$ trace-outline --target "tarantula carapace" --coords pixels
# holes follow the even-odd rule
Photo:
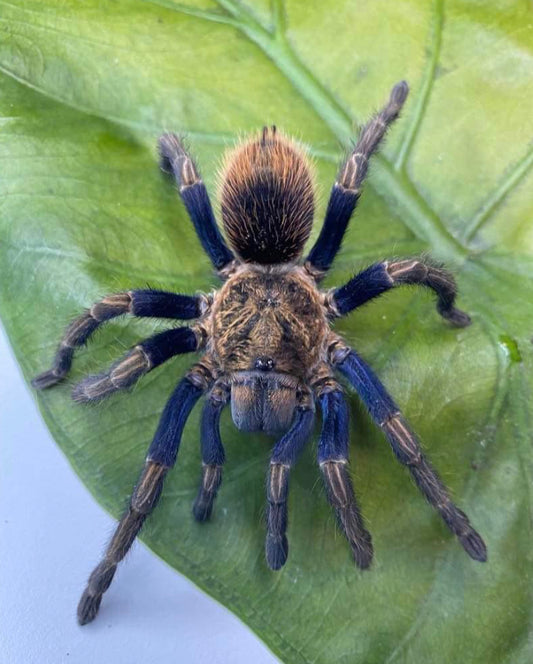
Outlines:
[[[240,430],[278,433],[280,437],[273,449],[267,478],[266,561],[273,570],[281,569],[287,558],[287,501],[290,470],[312,432],[316,405],[323,415],[318,448],[318,460],[328,497],[360,569],[369,567],[374,552],[357,503],[348,468],[348,406],[336,373],[342,374],[357,392],[377,425],[382,429],[400,463],[406,465],[419,488],[473,560],[486,561],[486,546],[463,512],[455,506],[392,398],[364,360],[331,328],[331,322],[396,286],[418,283],[435,291],[438,312],[454,326],[463,327],[470,323],[469,317],[454,306],[456,287],[451,274],[423,259],[391,260],[373,264],[339,288],[323,291],[318,286],[338,251],[366,175],[370,156],[377,148],[389,125],[396,119],[409,91],[406,82],[397,83],[386,106],[369,121],[341,168],[332,190],[322,230],[305,261],[299,260],[313,222],[314,197],[312,173],[302,148],[271,126],[228,153],[221,181],[221,217],[231,250],[218,229],[204,183],[177,135],[165,133],[159,141],[162,170],[175,177],[181,196],[203,246],[224,284],[212,294],[191,296],[153,290],[137,290],[111,295],[95,304],[68,327],[58,349],[52,369],[36,377],[34,387],[46,388],[64,379],[71,365],[74,349],[85,343],[100,324],[122,314],[173,319],[197,319],[191,327],[176,327],[142,341],[105,373],[87,377],[73,389],[75,401],[95,401],[134,384],[140,377],[177,354],[203,350],[203,355],[177,386],[166,405],[140,477],[129,503],[103,558],[90,577],[77,609],[81,625],[92,620],[120,562],[160,497],[165,476],[175,462],[184,425],[196,401],[205,395],[201,425],[202,479],[192,513],[200,522],[209,518],[221,482],[224,451],[219,432],[220,411],[229,402],[234,423]]]

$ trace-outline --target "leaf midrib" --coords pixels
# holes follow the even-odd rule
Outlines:
[[[429,244],[436,254],[458,266],[470,257],[483,253],[483,249],[474,246],[478,232],[505,198],[523,179],[533,164],[533,151],[529,151],[508,173],[505,179],[479,208],[472,218],[463,225],[464,231],[459,239],[446,226],[440,217],[420,193],[407,173],[406,164],[423,120],[433,85],[440,52],[441,35],[444,22],[443,0],[435,0],[435,23],[432,38],[433,45],[428,57],[427,69],[419,97],[416,101],[413,119],[405,134],[394,164],[381,153],[373,158],[379,177],[373,179],[377,192],[399,208],[404,225],[419,239]],[[227,25],[237,30],[260,49],[286,78],[293,87],[307,102],[342,145],[347,145],[352,138],[355,121],[329,90],[306,67],[296,55],[286,36],[287,18],[283,0],[272,0],[272,26],[266,26],[246,7],[232,0],[215,0],[222,12],[198,9],[168,0],[142,0],[147,3],[200,19]],[[0,64],[0,71],[41,94],[78,111],[138,130],[154,130],[153,126],[114,116],[105,115],[92,108],[77,105],[38,86]],[[216,143],[227,143],[226,136],[206,132],[205,137]],[[335,159],[329,152],[314,151],[317,155],[328,160]]]

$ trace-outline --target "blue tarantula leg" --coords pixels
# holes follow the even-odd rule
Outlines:
[[[218,228],[207,191],[194,162],[185,150],[178,136],[169,132],[159,137],[160,168],[165,172],[174,176],[181,196],[202,245],[217,270],[221,270],[234,260],[234,256],[226,244]]]
[[[398,461],[403,465],[407,466],[416,484],[427,500],[438,512],[450,530],[458,539],[469,556],[475,560],[483,562],[487,559],[486,547],[480,535],[474,530],[468,518],[452,501],[446,488],[421,450],[419,442],[383,385],[367,364],[352,350],[337,348],[333,353],[333,362],[348,379],[358,393],[373,419],[384,432]]]
[[[437,297],[437,312],[456,327],[465,327],[471,323],[470,317],[464,312],[454,307],[457,290],[455,280],[452,274],[445,270],[421,259],[414,258],[395,261],[388,261],[372,265],[352,278],[348,283],[332,292],[330,304],[333,311],[340,315],[344,315],[393,288],[404,285],[420,285],[433,290]]]
[[[344,395],[337,386],[336,390],[323,392],[319,397],[323,415],[323,424],[318,449],[318,459],[322,473],[328,499],[335,511],[338,522],[350,545],[357,566],[364,570],[370,566],[373,555],[373,549],[371,537],[365,526],[358,506],[348,468],[349,426],[349,410]]]
[[[391,92],[389,101],[382,110],[373,117],[364,127],[354,148],[343,165],[331,192],[324,222],[321,232],[307,259],[308,270],[319,279],[330,267],[341,245],[343,237],[350,219],[359,199],[363,182],[366,176],[370,157],[376,151],[388,128],[398,116],[410,90],[404,80],[395,85]]]
[[[221,412],[228,401],[230,395],[229,386],[222,381],[218,381],[212,389],[203,409],[201,425],[202,479],[193,508],[193,515],[197,521],[202,522],[210,518],[217,493],[222,480],[222,469],[225,459],[225,454],[220,435],[219,424]]]
[[[268,566],[273,570],[278,570],[285,564],[288,554],[288,541],[286,535],[288,519],[287,504],[290,470],[311,434],[314,420],[314,412],[309,398],[307,402],[301,403],[296,409],[294,418],[290,428],[274,447],[271,457],[267,481],[267,532],[265,546],[265,553]]]
[[[66,330],[57,350],[51,369],[44,372],[33,379],[32,384],[36,389],[43,389],[53,386],[65,378],[71,367],[75,349],[85,344],[93,333],[101,324],[114,318],[128,313],[137,317],[154,317],[186,320],[196,318],[202,315],[209,305],[209,299],[205,296],[191,296],[149,289],[147,290],[136,290],[109,295],[93,305],[70,324]]]
[[[79,624],[83,625],[93,620],[98,612],[103,594],[110,586],[118,565],[131,547],[147,517],[156,506],[162,491],[164,479],[169,469],[174,465],[186,421],[194,405],[201,395],[208,389],[209,379],[203,367],[199,364],[192,368],[186,377],[178,384],[165,407],[138,482],[132,494],[128,508],[119,523],[102,559],[90,576],[79,603],[77,612]]]
[[[102,400],[118,390],[125,389],[132,386],[144,375],[160,365],[175,355],[192,352],[199,349],[203,344],[202,328],[198,326],[193,329],[188,327],[180,327],[162,332],[142,341],[133,348],[124,356],[103,373],[87,376],[75,386],[72,392],[72,398],[78,402],[94,402]]]

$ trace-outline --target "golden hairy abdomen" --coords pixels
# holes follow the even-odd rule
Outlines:
[[[247,266],[229,279],[219,293],[213,305],[212,322],[212,348],[224,372],[254,370],[258,358],[272,358],[275,364],[274,371],[290,373],[303,378],[319,360],[329,328],[324,309],[319,299],[319,293],[302,268],[260,268]]]

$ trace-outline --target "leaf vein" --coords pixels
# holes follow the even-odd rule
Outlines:
[[[444,0],[435,0],[434,22],[432,43],[433,43],[432,51],[430,55],[412,120],[408,128],[394,165],[395,170],[400,171],[404,170],[413,146],[415,142],[425,115],[435,80],[435,74],[440,56],[444,18]]]
[[[516,188],[526,176],[529,172],[533,163],[533,145],[520,161],[515,164],[499,185],[491,194],[481,206],[475,215],[465,224],[462,236],[462,240],[467,244],[475,240],[478,233],[491,218],[493,214],[502,203]]]

